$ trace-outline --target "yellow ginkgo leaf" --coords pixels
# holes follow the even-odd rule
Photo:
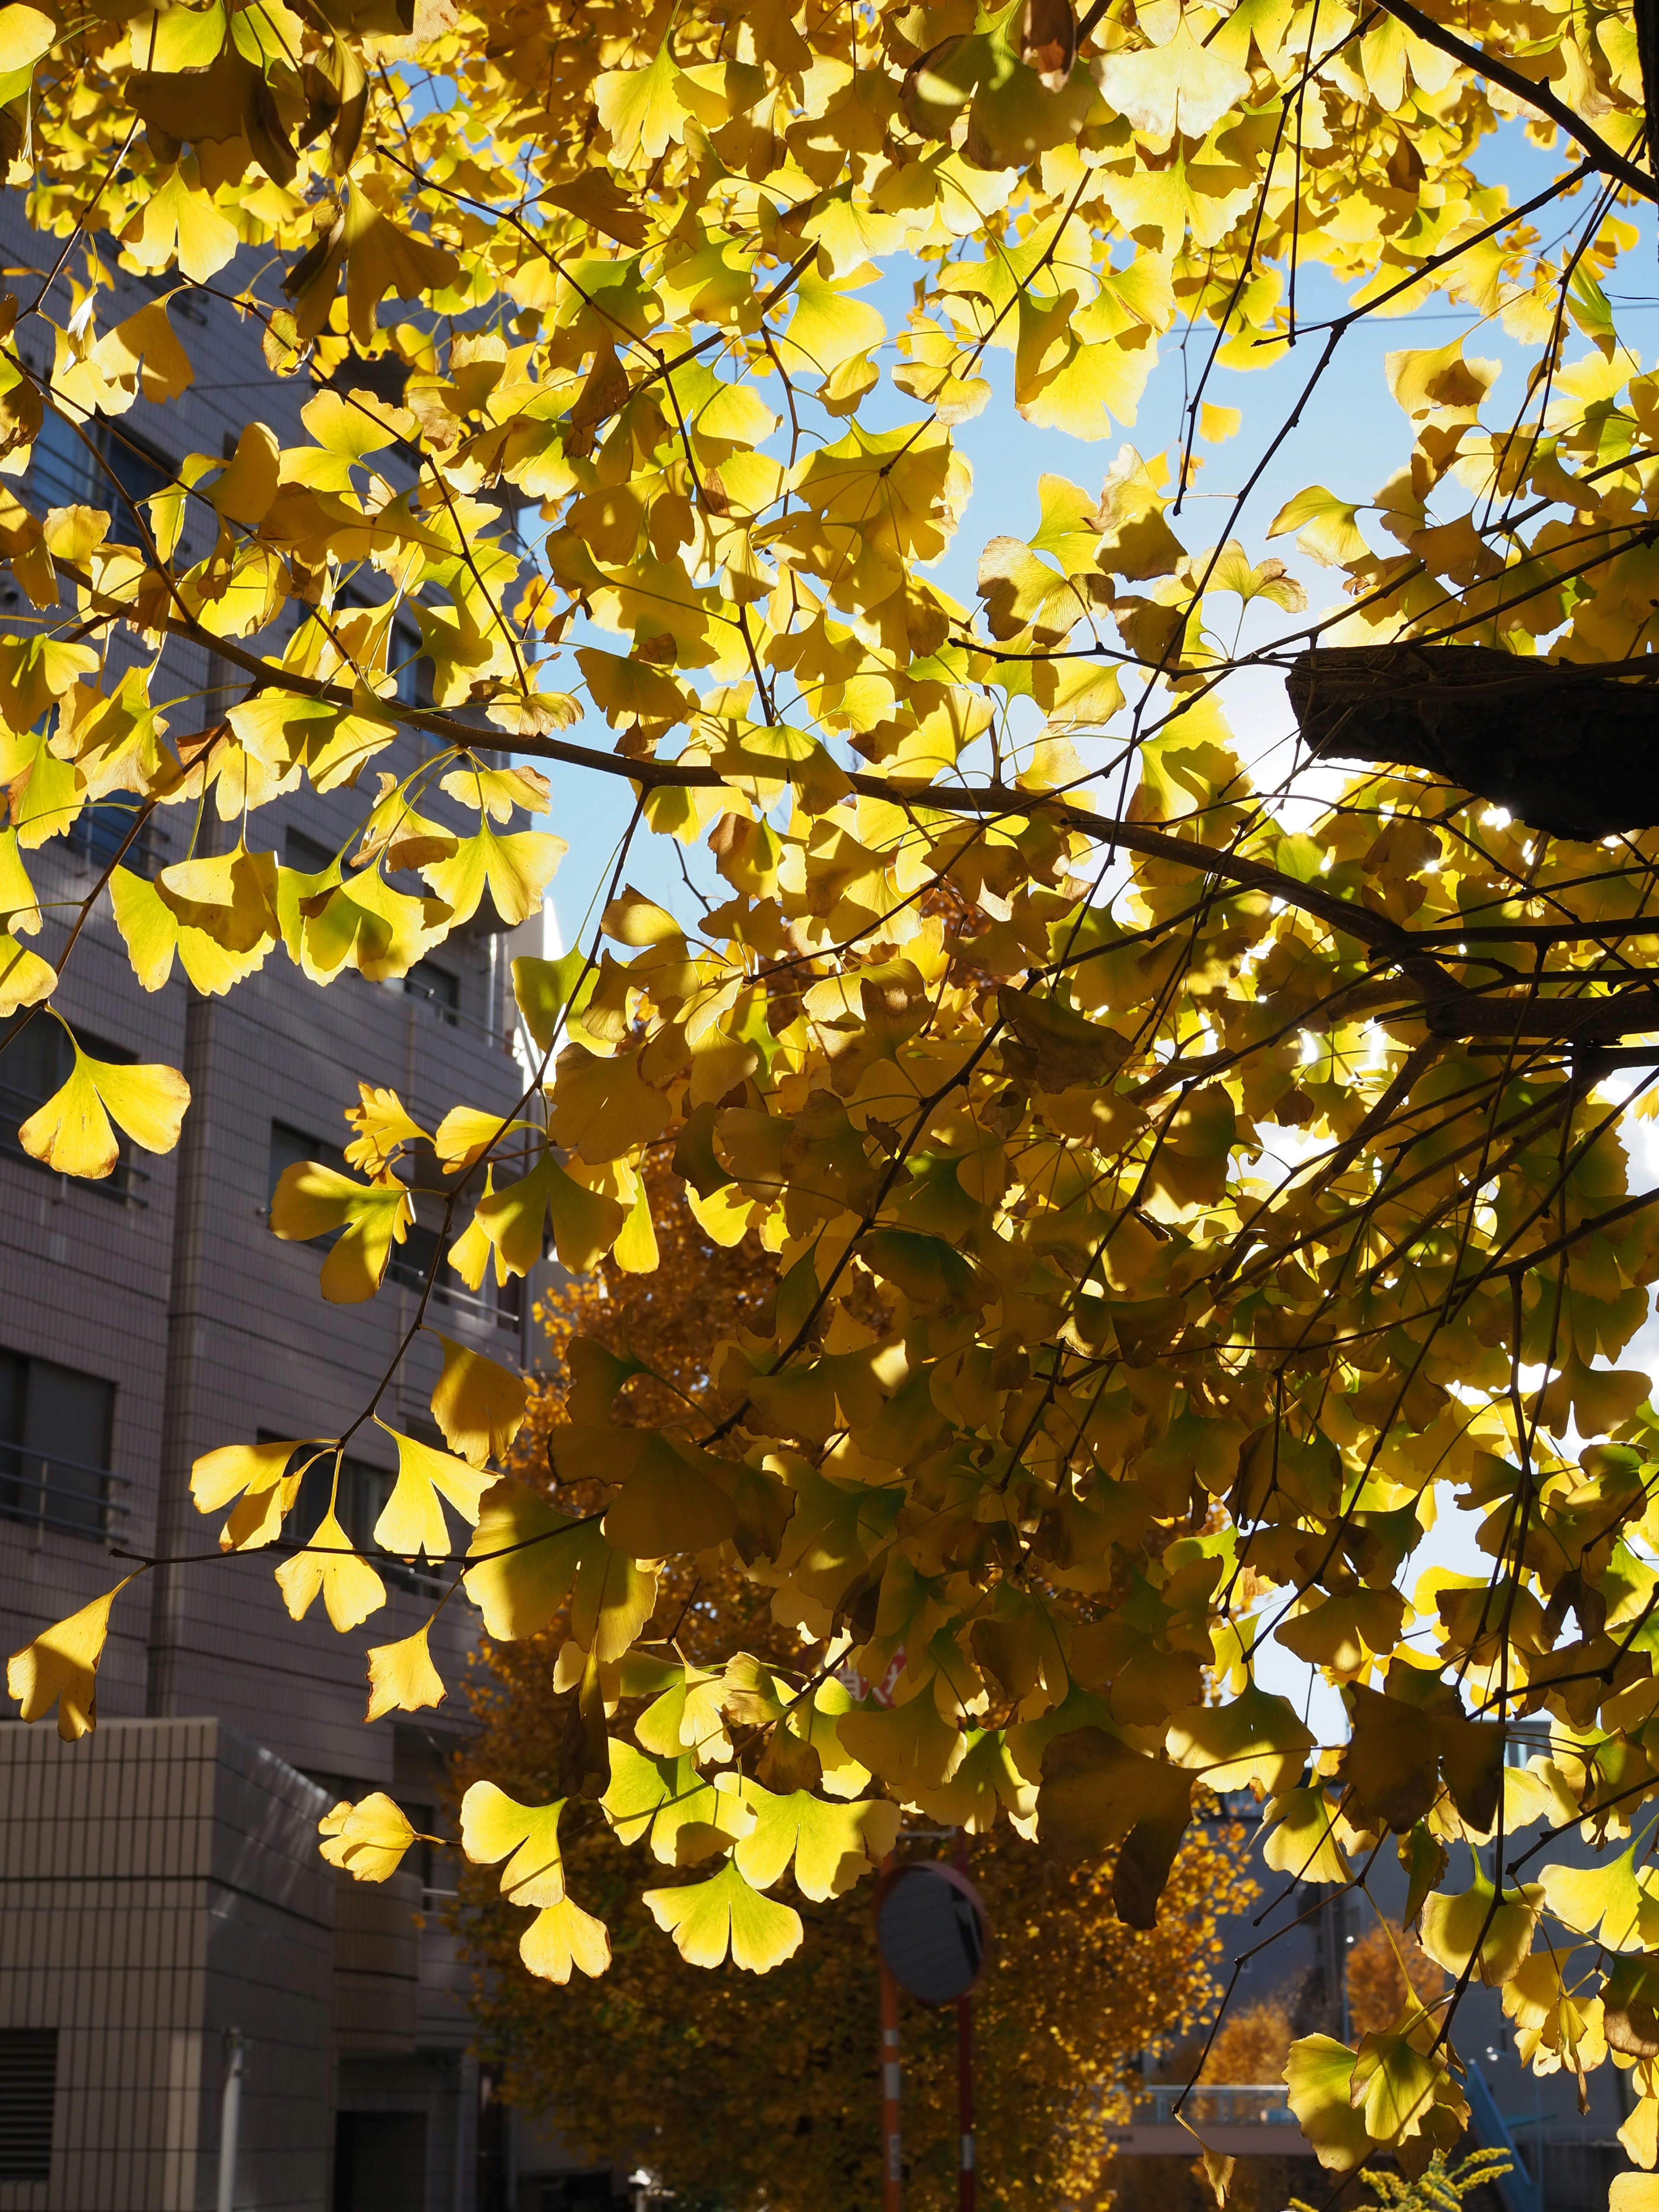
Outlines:
[[[1268,1866],[1298,1881],[1343,1884],[1352,1879],[1351,1868],[1335,1833],[1335,1808],[1322,1789],[1297,1787],[1273,1798],[1266,1808],[1264,1856]]]
[[[24,1006],[40,1004],[49,996],[58,980],[56,971],[46,960],[21,945],[9,933],[0,933],[0,1016],[8,1015]]]
[[[319,1833],[326,1839],[320,1847],[322,1857],[362,1881],[381,1882],[396,1872],[410,1844],[418,1839],[416,1832],[398,1805],[384,1792],[374,1792],[356,1803],[341,1800],[319,1823]]]
[[[8,1661],[8,1689],[21,1708],[21,1718],[31,1723],[46,1717],[56,1702],[58,1705],[58,1734],[65,1741],[78,1741],[95,1726],[95,1676],[106,1636],[112,1600],[132,1577],[129,1577],[71,1616],[49,1628]]]
[[[136,262],[147,270],[162,270],[175,263],[180,271],[194,283],[205,283],[231,258],[240,241],[236,231],[207,194],[191,185],[178,168],[151,195],[122,234],[123,243]]]
[[[176,1146],[191,1091],[182,1074],[159,1064],[125,1065],[95,1060],[76,1046],[72,1073],[62,1087],[22,1125],[18,1135],[26,1151],[48,1166],[67,1174],[94,1181],[109,1176],[118,1162],[119,1152],[112,1121],[144,1150],[165,1154]]]
[[[274,1234],[285,1240],[304,1242],[337,1230],[344,1230],[327,1255],[319,1278],[323,1296],[335,1303],[360,1303],[374,1296],[384,1277],[393,1243],[402,1243],[414,1217],[413,1204],[404,1184],[387,1170],[366,1184],[317,1163],[296,1163],[283,1170],[272,1197],[270,1222]]]
[[[543,1908],[525,1930],[520,1943],[520,1954],[527,1970],[537,1977],[563,1984],[568,1982],[573,1967],[592,1978],[607,1971],[611,1957],[609,1936],[604,1923],[566,1898]]]
[[[302,1619],[320,1590],[331,1623],[340,1633],[356,1626],[386,1603],[386,1589],[377,1572],[350,1549],[350,1540],[331,1508],[303,1548],[276,1566],[276,1577],[290,1615],[296,1620]]]
[[[1546,1895],[1542,1884],[1516,1885],[1498,1898],[1476,1857],[1472,1888],[1457,1895],[1431,1892],[1424,1902],[1421,1918],[1421,1940],[1427,1954],[1455,1977],[1463,1975],[1476,1965],[1482,1982],[1493,1986],[1510,1982],[1530,1950]]]
[[[488,1458],[504,1456],[524,1419],[528,1389],[524,1379],[491,1358],[439,1334],[443,1353],[443,1370],[430,1399],[433,1416],[451,1449],[475,1465],[482,1466]]]
[[[751,1782],[745,1785],[744,1798],[757,1812],[756,1827],[735,1846],[734,1861],[741,1875],[756,1890],[770,1887],[793,1860],[795,1882],[804,1895],[819,1902],[842,1894],[877,1868],[894,1844],[900,1820],[899,1807],[885,1798],[831,1804],[803,1790],[778,1796]]]
[[[687,1441],[653,1433],[641,1449],[603,1523],[607,1541],[635,1559],[659,1559],[677,1552],[702,1549],[731,1535],[737,1526],[736,1509],[720,1481],[723,1464]]]
[[[429,1620],[410,1637],[393,1644],[371,1648],[368,1655],[370,1691],[365,1720],[371,1723],[392,1711],[414,1711],[439,1705],[447,1694],[445,1685],[431,1659],[428,1646]]]
[[[532,831],[497,834],[485,819],[475,836],[460,839],[448,857],[423,863],[420,871],[438,896],[449,905],[454,927],[471,920],[487,891],[501,921],[513,927],[540,911],[544,892],[568,848],[564,841],[547,832]]]
[[[1651,1911],[1653,1890],[1659,1889],[1659,1875],[1651,1868],[1638,1870],[1635,1864],[1637,1844],[1633,1842],[1620,1856],[1596,1869],[1551,1864],[1541,1869],[1541,1886],[1548,1912],[1571,1931],[1589,1936],[1599,1933],[1601,1942],[1613,1951],[1647,1947],[1639,1929],[1645,1905]]]
[[[614,161],[618,167],[629,167],[638,160],[654,161],[664,153],[669,144],[682,137],[690,115],[679,95],[685,83],[665,41],[647,68],[605,71],[598,77],[593,87],[594,103],[601,123],[611,136]]]
[[[1364,2120],[1351,2102],[1356,2056],[1351,2048],[1319,2033],[1294,2042],[1285,2065],[1289,2105],[1321,2164],[1330,2171],[1345,2174],[1360,2165],[1372,2148]]]
[[[0,10],[0,74],[8,76],[27,68],[50,50],[59,33],[53,17],[18,0]]]
[[[461,1803],[461,1841],[466,1857],[476,1864],[490,1864],[507,1858],[501,1877],[501,1893],[512,1903],[546,1907],[560,1903],[565,1895],[564,1875],[557,1831],[564,1799],[540,1807],[524,1806],[488,1780],[470,1786]]]
[[[1358,505],[1345,502],[1322,486],[1313,486],[1298,494],[1281,508],[1266,533],[1269,538],[1294,530],[1298,532],[1297,543],[1309,555],[1328,566],[1340,566],[1365,558],[1370,550],[1357,522]]]
[[[198,1511],[208,1514],[235,1501],[219,1541],[223,1550],[252,1550],[276,1540],[309,1462],[292,1467],[295,1455],[305,1449],[305,1441],[270,1441],[224,1446],[199,1457],[191,1469],[191,1496]]]
[[[450,1551],[450,1538],[441,1501],[447,1500],[471,1526],[477,1522],[480,1498],[495,1478],[478,1472],[464,1461],[388,1429],[398,1449],[399,1469],[397,1482],[373,1529],[374,1543],[400,1557],[412,1558],[422,1553],[431,1559],[444,1558]]]
[[[760,1894],[750,1887],[731,1859],[714,1876],[700,1883],[646,1891],[642,1899],[689,1964],[716,1967],[729,1955],[738,1967],[763,1974],[792,1955],[803,1940],[800,1917],[791,1908]]]

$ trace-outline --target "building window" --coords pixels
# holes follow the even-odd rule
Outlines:
[[[396,696],[401,704],[423,708],[433,704],[434,665],[430,657],[423,653],[419,629],[398,622],[394,626],[388,646],[389,668],[396,681]]]
[[[610,2208],[616,2201],[612,2176],[609,2169],[545,2177],[540,2185],[539,2212],[599,2212],[599,2208]]]
[[[337,2115],[333,2197],[334,2212],[392,2212],[428,2202],[427,2121],[424,2112],[342,2112]]]
[[[43,1012],[32,1017],[25,1012],[0,1024],[0,1154],[39,1165],[21,1146],[19,1126],[68,1081],[73,1069],[73,1047],[62,1023]],[[108,1178],[79,1182],[77,1188],[141,1206],[146,1204],[139,1192],[149,1176],[133,1164],[130,1141],[118,1131],[118,1161]],[[132,1063],[133,1053],[82,1031],[78,1036],[82,1051],[91,1058],[122,1065]]]
[[[452,1026],[457,1024],[459,1003],[459,977],[428,959],[423,958],[416,962],[401,980],[402,989],[431,1009],[442,1020]]]
[[[42,2182],[50,2180],[54,2127],[58,2033],[55,2029],[13,2029],[0,2030],[0,2182]]]
[[[289,826],[283,832],[283,865],[293,872],[307,875],[321,875],[333,866],[336,857],[335,852],[319,841]]]
[[[391,1493],[395,1478],[391,1473],[348,1454],[341,1459],[336,1516],[355,1545],[365,1550],[372,1547],[372,1531]],[[285,1540],[296,1545],[309,1542],[325,1515],[334,1486],[334,1455],[326,1450],[307,1470],[283,1529]],[[315,1449],[307,1447],[301,1459]]]
[[[374,1551],[373,1532],[397,1480],[392,1473],[349,1454],[341,1458],[335,1510],[337,1519],[354,1545],[364,1552]],[[335,1454],[326,1449],[313,1459],[316,1446],[306,1446],[289,1462],[290,1468],[312,1457],[283,1528],[283,1541],[298,1547],[310,1542],[325,1515],[334,1487]],[[383,1577],[396,1586],[428,1596],[440,1594],[443,1586],[440,1575],[429,1567],[376,1561]],[[278,1441],[274,1432],[263,1429],[258,1432],[260,1443]]]
[[[131,830],[135,811],[145,803],[137,792],[120,791],[108,793],[86,805],[70,829],[67,840],[70,851],[101,875],[114,863]],[[121,863],[130,872],[151,879],[165,863],[165,850],[170,840],[153,813],[146,819],[127,849]]]
[[[111,1383],[52,1362],[0,1351],[0,1513],[7,1518],[93,1539],[107,1536],[122,1509],[112,1495],[119,1482],[108,1468],[115,1389]]]
[[[33,446],[27,483],[40,505],[46,507],[91,503],[97,471],[97,423],[81,425],[86,434],[84,440],[76,427],[54,411],[47,410]]]
[[[35,443],[25,488],[42,508],[77,504],[91,505],[111,512],[110,542],[140,546],[143,543],[126,501],[138,505],[173,482],[174,471],[165,457],[127,429],[92,417],[76,425],[48,410]]]
[[[514,1275],[498,1286],[493,1280],[493,1268],[487,1271],[478,1293],[468,1289],[445,1261],[434,1267],[440,1256],[441,1241],[437,1231],[416,1222],[409,1228],[403,1243],[393,1245],[388,1267],[388,1279],[398,1286],[418,1293],[424,1291],[430,1276],[433,1302],[471,1316],[475,1322],[516,1331],[520,1328],[523,1310],[523,1279]]]
[[[125,429],[103,424],[103,456],[108,474],[126,498],[111,497],[112,517],[111,542],[142,546],[144,542],[126,503],[137,507],[173,482],[175,471],[163,456]]]
[[[270,1126],[268,1165],[268,1201],[273,1198],[280,1178],[289,1167],[313,1162],[343,1174],[347,1171],[343,1149],[283,1122],[273,1121]]]

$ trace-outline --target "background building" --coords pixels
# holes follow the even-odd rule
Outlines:
[[[455,1694],[477,1618],[459,1596],[439,1616],[432,1651],[453,1697],[432,1714],[363,1726],[366,1648],[411,1633],[430,1607],[420,1576],[392,1580],[387,1608],[349,1637],[284,1614],[267,1552],[244,1560],[155,1570],[122,1595],[100,1677],[98,1733],[71,1747],[46,1729],[0,1729],[0,2212],[172,2212],[218,2203],[222,2126],[237,2105],[236,2206],[463,2212],[497,2187],[467,2037],[464,1978],[434,1912],[446,1883],[432,1856],[380,1889],[349,1883],[317,1859],[316,1819],[337,1797],[388,1789],[420,1823],[465,1717]],[[364,1409],[412,1320],[437,1218],[431,1214],[394,1258],[392,1283],[368,1307],[328,1307],[317,1294],[319,1252],[270,1237],[268,1198],[283,1165],[339,1152],[359,1078],[394,1086],[426,1125],[456,1101],[505,1111],[523,1089],[511,1042],[510,951],[488,918],[455,934],[398,987],[345,975],[321,992],[278,951],[228,999],[203,999],[179,975],[150,999],[137,988],[104,894],[95,901],[57,1000],[83,1044],[102,1058],[162,1060],[185,1071],[194,1102],[175,1153],[126,1158],[106,1183],[66,1180],[22,1154],[16,1127],[67,1072],[60,1025],[39,1018],[0,1056],[0,1630],[10,1651],[112,1585],[112,1547],[150,1557],[212,1551],[216,1534],[187,1494],[194,1457],[225,1441],[336,1435]],[[257,417],[294,442],[310,381],[270,375],[253,324],[189,287],[170,304],[197,370],[188,403],[90,426],[104,461],[136,498],[173,476],[180,434],[216,459]],[[52,959],[131,820],[118,801],[85,813],[70,837],[28,856],[50,915],[38,945]],[[250,838],[313,870],[353,837],[364,797],[307,791],[250,817]],[[526,1285],[475,1298],[446,1270],[428,1322],[514,1364],[523,1357]],[[82,443],[50,430],[19,490],[37,507],[112,499]],[[242,691],[213,656],[168,647],[174,734],[209,726]],[[396,1467],[391,1439],[366,1425],[345,1463],[348,1524],[366,1534]],[[380,1404],[390,1425],[436,1441],[427,1401],[441,1353],[423,1334]],[[12,199],[0,208],[8,285],[27,307],[58,250],[30,234]],[[159,811],[128,862],[150,872],[185,854],[195,814],[189,805]],[[48,366],[54,331],[37,315],[16,339],[34,368]],[[135,308],[163,287],[112,271]],[[399,641],[406,684],[419,682],[417,634]],[[63,321],[70,304],[61,282],[46,303]],[[390,763],[404,770],[419,756],[404,740]],[[316,1513],[303,1493],[291,1529]]]

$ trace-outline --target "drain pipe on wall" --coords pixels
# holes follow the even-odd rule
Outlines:
[[[241,2030],[233,2027],[226,2033],[226,2062],[222,2085],[216,2206],[216,2212],[234,2212],[239,2143],[240,2112],[244,2070],[245,2045]]]

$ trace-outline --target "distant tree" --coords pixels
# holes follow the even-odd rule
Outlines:
[[[1282,2002],[1270,1998],[1231,2014],[1224,2020],[1212,2045],[1203,2067],[1203,2079],[1215,2083],[1261,2084],[1280,2082],[1295,2032],[1289,2010]]]
[[[1443,1995],[1449,1982],[1444,1970],[1428,1954],[1413,1931],[1379,1924],[1356,1940],[1346,1955],[1346,1977],[1350,2027],[1353,2036],[1392,2030],[1412,1994],[1427,2006]]]

